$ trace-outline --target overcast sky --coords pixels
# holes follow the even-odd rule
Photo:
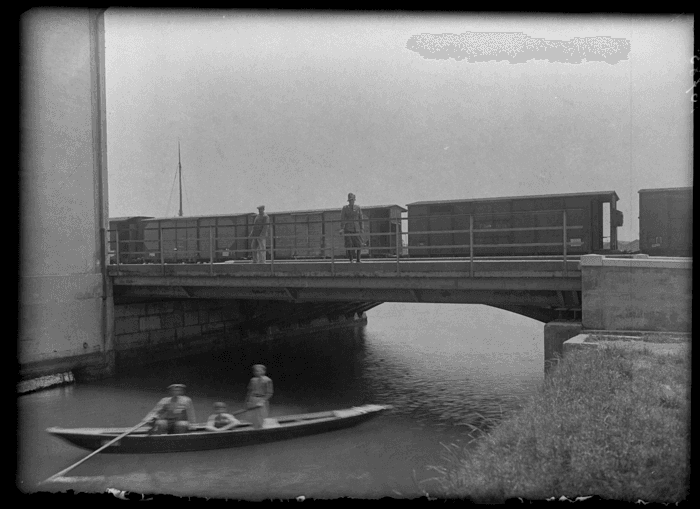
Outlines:
[[[106,71],[110,216],[178,214],[178,195],[174,179],[178,164],[177,143],[181,142],[185,216],[253,211],[262,203],[271,211],[342,207],[349,191],[356,194],[358,205],[405,204],[417,201],[615,190],[626,219],[619,237],[628,241],[638,237],[638,189],[692,185],[692,44],[692,17],[546,16],[355,14],[268,13],[240,11],[107,10],[106,15]],[[483,62],[450,57],[450,49],[439,59],[406,46],[414,35],[467,34],[507,35],[570,45],[575,38],[612,38],[629,42],[629,53],[617,63],[602,61],[565,62],[535,56],[521,64],[501,58]]]

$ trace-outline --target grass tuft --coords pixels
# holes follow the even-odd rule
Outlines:
[[[687,498],[689,487],[690,360],[675,354],[655,354],[648,350],[607,348],[572,352],[544,382],[540,390],[520,412],[509,417],[488,432],[474,431],[471,436],[480,435],[477,445],[464,449],[445,445],[444,466],[430,468],[437,476],[420,483],[426,493],[442,498],[467,498],[480,502],[495,502],[512,498],[541,499],[584,496],[593,496],[626,501],[678,502]]]

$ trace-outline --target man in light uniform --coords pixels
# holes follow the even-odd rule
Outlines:
[[[269,412],[269,401],[273,394],[273,384],[271,379],[266,376],[266,369],[264,365],[256,364],[253,368],[254,377],[250,380],[246,397],[246,406],[248,410],[251,423],[253,424],[254,428],[263,428]]]
[[[265,263],[266,259],[266,242],[269,228],[270,220],[269,216],[265,214],[265,206],[261,204],[258,208],[258,214],[255,218],[252,231],[249,236],[252,240],[251,244],[251,248],[254,249],[253,254],[253,263]]]
[[[355,253],[357,263],[360,263],[362,243],[362,233],[364,232],[362,211],[359,206],[355,205],[355,195],[349,192],[348,197],[349,204],[342,208],[341,217],[341,232],[344,236],[347,255],[351,263],[353,262],[353,253]]]
[[[173,384],[168,387],[170,393],[170,397],[163,398],[146,417],[144,420],[154,423],[153,434],[163,434],[184,433],[190,430],[190,428],[196,421],[193,405],[191,399],[184,395],[185,386],[181,384]]]

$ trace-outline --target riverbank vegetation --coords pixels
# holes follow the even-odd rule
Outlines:
[[[607,499],[634,501],[676,502],[686,499],[689,487],[690,413],[690,357],[682,354],[657,354],[648,349],[601,348],[572,352],[543,383],[542,387],[521,411],[509,417],[489,431],[479,433],[475,443],[465,449],[448,447],[444,466],[432,467],[439,475],[421,484],[425,494],[440,498],[465,498],[477,501],[499,501],[519,497],[531,500],[566,497],[597,496]]]
[[[664,344],[682,344],[690,342],[690,335],[680,333],[676,334],[668,333],[646,333],[648,334],[628,335],[612,335],[594,334],[588,335],[586,342],[608,342],[612,340],[641,342],[645,343]]]

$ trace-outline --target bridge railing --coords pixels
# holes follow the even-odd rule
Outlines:
[[[401,271],[402,262],[423,258],[415,253],[463,259],[468,258],[470,276],[474,275],[474,260],[477,256],[476,250],[536,248],[561,249],[555,254],[562,257],[564,275],[567,275],[569,232],[584,229],[583,224],[567,224],[568,215],[584,213],[582,209],[478,214],[453,214],[367,219],[363,219],[363,225],[370,224],[370,232],[361,233],[362,252],[372,257],[381,254],[386,261],[395,259],[397,272]],[[251,236],[216,236],[217,226],[196,226],[197,236],[187,236],[194,226],[181,226],[163,227],[159,225],[157,238],[120,240],[118,228],[109,230],[109,248],[114,257],[110,262],[117,265],[118,272],[122,261],[160,264],[207,263],[213,275],[213,265],[233,252],[241,260],[249,260],[257,249],[253,247],[240,248]],[[337,255],[345,250],[344,238],[339,232],[341,221],[322,219],[300,223],[273,223],[269,225],[265,252],[272,273],[277,262],[292,259],[298,261],[305,258],[297,253],[312,252],[309,258],[330,260],[333,274]],[[489,237],[511,233],[523,234],[528,232],[536,236],[541,232],[559,232],[558,240],[546,242],[476,242],[475,236]],[[412,231],[402,226],[406,223],[423,224],[437,223],[442,224],[449,220],[449,224],[464,223],[468,228],[431,229]],[[528,215],[535,224],[547,223],[551,226],[514,226],[494,229],[491,224],[506,221],[510,224],[526,224]],[[278,235],[280,231],[301,224],[306,228],[306,234]],[[468,242],[442,244],[447,237],[456,235]],[[320,233],[310,235],[308,225],[320,222]],[[411,236],[428,241],[427,245],[423,242],[411,242]],[[375,230],[383,228],[390,231],[372,231],[372,223],[379,225]],[[166,239],[163,232],[173,230],[175,234]],[[184,231],[185,235],[179,236],[177,231]],[[228,248],[219,247],[223,241]],[[166,250],[168,244],[174,247]],[[279,252],[287,253],[280,257]],[[546,214],[550,218],[542,219]]]

